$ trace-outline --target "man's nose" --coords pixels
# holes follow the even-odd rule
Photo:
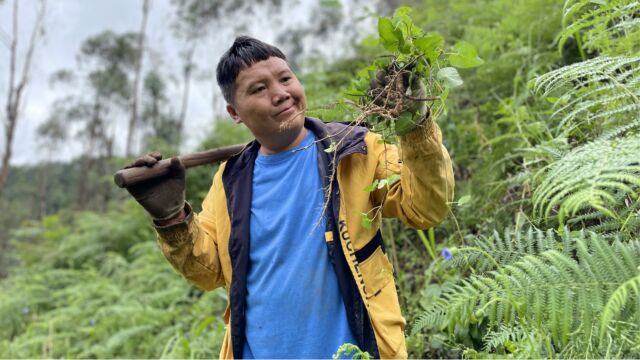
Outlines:
[[[289,93],[285,87],[281,85],[276,85],[274,89],[272,100],[275,105],[277,105],[289,99],[290,98],[290,94]]]

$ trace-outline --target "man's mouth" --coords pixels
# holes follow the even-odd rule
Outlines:
[[[295,104],[293,104],[289,106],[282,110],[275,114],[277,115],[274,116],[279,116],[284,114],[290,112],[290,111],[295,109]]]

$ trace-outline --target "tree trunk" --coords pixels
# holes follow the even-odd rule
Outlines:
[[[135,67],[134,83],[133,86],[131,108],[126,148],[126,155],[131,156],[133,149],[133,142],[135,130],[137,125],[138,113],[138,99],[139,87],[144,49],[144,41],[149,8],[149,0],[144,0],[143,7],[143,13],[139,35],[138,40],[138,58]]]
[[[38,195],[37,218],[40,219],[44,218],[47,214],[47,195],[48,181],[50,172],[51,164],[50,160],[46,160],[48,161],[40,166],[42,166],[40,173],[40,181]]]
[[[87,144],[85,148],[84,156],[82,157],[78,188],[78,199],[77,203],[78,209],[82,210],[86,209],[89,201],[89,175],[95,164],[96,159],[94,153],[96,142],[100,140],[98,137],[98,129],[101,119],[100,120],[101,105],[100,98],[96,95],[91,122],[88,127],[88,134]]]
[[[94,166],[95,159],[94,159],[93,155],[87,154],[82,157],[81,164],[79,181],[78,190],[78,195],[77,208],[80,210],[86,210],[89,200],[89,174]],[[90,144],[90,150],[92,147]]]
[[[110,180],[113,170],[110,165],[110,161],[113,157],[113,148],[114,138],[109,138],[107,137],[104,139],[105,143],[105,152],[104,156],[102,160],[102,174],[101,178],[108,180],[101,184],[102,192],[102,211],[106,212],[108,208],[108,204],[111,200],[112,190],[113,186]]]
[[[191,44],[188,49],[184,55],[184,60],[183,77],[184,87],[183,91],[182,98],[181,108],[179,116],[177,140],[176,139],[178,150],[182,143],[184,127],[188,105],[190,87],[190,83],[192,71],[194,66],[193,61],[193,57],[195,49],[195,45]]]
[[[17,85],[15,84],[16,70],[16,64],[18,37],[18,0],[14,0],[13,7],[13,26],[12,24],[13,37],[11,41],[10,50],[9,82],[6,109],[5,136],[5,148],[0,173],[0,197],[7,182],[10,169],[10,162],[12,154],[12,148],[16,125],[17,125],[21,98],[28,81],[29,74],[36,41],[41,32],[46,6],[46,0],[42,0],[33,29],[32,30],[24,62],[20,81]]]

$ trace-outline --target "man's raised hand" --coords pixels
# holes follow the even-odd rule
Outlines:
[[[127,187],[130,194],[140,203],[156,222],[162,222],[180,217],[184,213],[185,199],[185,168],[179,158],[175,157],[171,159],[169,171],[167,175],[155,178]],[[162,159],[162,155],[158,152],[152,152],[138,158],[132,163],[124,168],[141,167],[153,167],[158,161]]]

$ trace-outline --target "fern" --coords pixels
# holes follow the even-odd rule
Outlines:
[[[584,57],[583,48],[592,52],[598,52],[610,55],[625,54],[640,51],[640,20],[636,17],[640,7],[640,2],[631,0],[610,0],[601,2],[588,0],[567,0],[564,5],[563,18],[563,30],[558,37],[558,46],[561,52],[568,38],[575,38]]]
[[[603,357],[612,346],[621,351],[622,356],[636,355],[627,342],[614,336],[603,336],[599,341],[597,328],[602,313],[606,308],[611,315],[602,318],[608,325],[604,331],[605,335],[611,335],[625,331],[633,338],[640,330],[627,324],[608,320],[618,313],[621,306],[605,305],[609,301],[616,305],[615,299],[621,299],[624,292],[618,288],[623,284],[627,284],[623,288],[628,290],[632,279],[638,276],[637,268],[640,264],[640,241],[621,242],[617,241],[612,244],[592,232],[589,236],[574,234],[567,236],[563,242],[572,242],[572,251],[564,253],[554,249],[545,251],[535,255],[527,255],[514,262],[482,275],[474,275],[446,291],[419,316],[413,327],[413,334],[425,327],[440,329],[447,328],[452,337],[457,327],[466,327],[472,324],[483,324],[499,332],[500,327],[521,327],[524,333],[550,334],[550,345],[540,344],[539,353],[546,356],[566,348],[577,349],[576,344],[588,344],[581,356]],[[624,309],[624,318],[637,319],[640,315],[640,301],[630,301]],[[495,348],[494,344],[488,343],[484,346]]]
[[[481,273],[496,269],[496,263],[502,266],[510,264],[518,260],[527,255],[535,255],[550,250],[557,250],[569,254],[573,249],[572,244],[563,243],[556,240],[553,230],[542,231],[534,228],[530,228],[525,232],[517,230],[506,229],[502,237],[496,230],[491,236],[481,236],[473,240],[473,246],[461,249],[453,257],[450,263],[453,266],[458,267],[464,265],[469,265],[473,267],[475,271]],[[566,234],[564,238],[569,237]]]
[[[487,353],[502,353],[514,355],[518,358],[540,358],[540,344],[544,342],[546,335],[528,331],[517,325],[511,326],[499,325],[496,330],[490,328],[483,338],[484,346],[483,351]]]
[[[637,310],[640,306],[640,273],[619,286],[611,296],[604,308],[602,318],[600,324],[600,335],[602,339],[608,332],[609,327],[613,324],[616,317],[620,317],[629,319],[638,326],[637,324],[640,324],[640,311]],[[631,303],[635,300],[635,304]]]
[[[594,136],[618,134],[640,127],[640,57],[629,57],[625,56],[613,57],[601,56],[597,58],[566,66],[537,77],[532,83],[534,91],[544,97],[557,93],[563,94],[554,104],[554,111],[550,119],[559,119],[555,130],[559,136],[575,136],[582,131],[589,130],[595,131]]]
[[[633,238],[640,230],[640,201],[634,201],[629,197],[618,193],[615,197],[615,203],[619,205],[619,219],[614,219],[605,217],[598,211],[594,210],[585,212],[570,218],[566,222],[569,229],[583,229],[597,233],[608,238]],[[551,217],[550,220],[555,220],[555,217]]]
[[[640,165],[636,157],[640,152],[640,135],[621,139],[604,139],[587,144],[576,149],[561,160],[551,165],[543,181],[535,190],[532,198],[535,215],[548,219],[553,209],[557,209],[560,225],[564,225],[566,216],[574,216],[581,211],[598,211],[600,215],[616,222],[618,229],[623,226],[628,226],[629,217],[637,217],[637,212],[623,217],[620,209],[628,207],[622,199],[631,199],[631,204],[638,201],[638,189],[640,185]]]

